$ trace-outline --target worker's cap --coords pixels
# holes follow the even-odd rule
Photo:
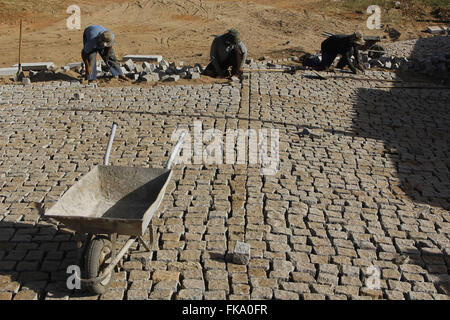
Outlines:
[[[99,37],[99,41],[106,44],[107,47],[109,47],[113,46],[115,38],[113,34],[109,31],[104,31],[106,32],[101,33]]]
[[[232,38],[234,43],[239,43],[241,41],[240,34],[237,30],[233,29],[230,29],[228,32],[228,33],[231,37]]]

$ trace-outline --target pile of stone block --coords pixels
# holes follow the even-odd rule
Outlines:
[[[21,66],[23,71],[35,71],[50,70],[54,70],[55,68],[55,66],[53,62],[39,62],[35,63],[22,63]],[[16,64],[11,67],[15,68],[18,68],[18,64]]]
[[[170,63],[158,55],[127,55],[123,57],[124,62],[121,65],[121,69],[124,75],[135,81],[153,82],[162,81],[177,81],[180,79],[199,79],[201,74],[204,70],[204,67],[199,64],[195,64],[195,66],[184,66],[184,62]],[[97,76],[100,78],[112,75],[103,60],[99,59],[98,58],[96,67],[97,69]],[[84,71],[84,63],[80,62],[67,64],[66,66],[61,67],[61,71],[67,71],[72,70],[82,75]]]
[[[440,76],[450,76],[450,54],[448,53],[450,48],[450,36],[434,36],[434,37],[396,42],[385,45],[387,54],[381,58],[368,61],[372,67],[377,67],[386,69],[397,70],[420,73],[433,76],[437,74]]]
[[[134,81],[153,82],[163,81],[166,82],[175,82],[181,79],[199,79],[205,67],[198,63],[193,66],[189,65],[185,65],[182,61],[174,62],[169,62],[159,55],[125,55],[121,64],[121,69],[124,75]],[[56,69],[53,63],[45,63],[33,64],[33,68],[29,68],[30,76],[34,76],[41,72],[45,72],[51,70],[55,72],[64,72],[73,71],[82,75],[85,71],[85,67],[83,62],[73,62]],[[256,61],[253,59],[246,60],[246,68],[255,69],[265,68],[278,69],[289,68],[283,65],[283,62],[294,61],[298,61],[298,57],[292,57],[283,59],[271,60],[265,59]],[[102,59],[97,59],[96,65],[97,71],[98,78],[111,76],[109,69]],[[12,75],[16,73],[17,68],[9,68],[4,70],[4,74]]]
[[[204,70],[204,67],[199,64],[192,66],[184,66],[183,62],[174,63],[174,62],[169,63],[163,58],[156,58],[152,63],[133,57],[133,59],[129,59],[124,62],[121,67],[124,74],[132,80],[149,82],[164,81],[168,82],[177,81],[181,79],[199,79],[201,74]]]
[[[408,59],[407,58],[391,56],[383,56],[379,58],[375,59],[372,59],[365,54],[363,54],[363,62],[366,69],[375,68],[375,67],[393,70],[400,69],[407,63],[408,63]]]
[[[22,71],[29,71],[31,75],[38,72],[43,71],[54,71],[56,67],[53,62],[34,62],[32,63],[22,63],[21,65]],[[20,65],[16,64],[9,68],[0,68],[0,77],[10,77],[16,75],[19,69],[19,66]],[[21,79],[22,83],[27,84],[28,84],[29,80],[28,78],[24,78],[26,79],[24,80]],[[14,80],[14,77],[9,79]]]
[[[377,59],[366,58],[366,62],[364,62],[366,69],[374,68],[374,67],[392,70],[411,71],[423,73],[428,74],[434,74],[437,72],[442,73],[446,73],[450,72],[450,54],[442,53],[444,54],[437,54],[435,55],[417,59],[408,59],[404,57],[386,56],[381,57]]]

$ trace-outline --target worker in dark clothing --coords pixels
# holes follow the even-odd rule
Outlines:
[[[83,47],[81,55],[86,67],[86,73],[85,78],[86,80],[93,81],[97,79],[97,73],[96,60],[97,54],[98,52],[114,77],[118,77],[122,80],[128,80],[123,74],[120,68],[120,65],[114,53],[113,47],[115,40],[115,35],[101,25],[94,25],[86,28],[83,34]]]
[[[343,69],[348,65],[347,63],[347,59],[341,57],[339,61],[336,66],[337,69]],[[355,61],[357,61],[361,62],[362,58],[361,59],[361,55],[358,51],[358,54],[355,54],[355,51],[352,47],[351,51],[350,56],[353,56]],[[358,68],[358,65],[355,67]],[[359,70],[361,70],[360,68]],[[358,46],[359,48],[359,45]]]
[[[341,55],[341,58],[338,64],[337,68],[342,68],[348,65],[352,72],[356,74],[358,69],[364,71],[361,64],[360,60],[360,56],[358,48],[361,44],[362,39],[362,35],[358,32],[351,35],[335,35],[331,36],[322,42],[321,46],[322,56],[322,60],[318,68],[320,70],[327,70],[332,64],[337,56],[337,55]],[[352,62],[351,57],[354,56],[356,67]]]
[[[211,62],[206,68],[203,74],[212,77],[229,77],[235,75],[242,79],[243,72],[243,68],[247,54],[247,48],[241,40],[239,32],[233,29],[231,29],[226,33],[215,38],[211,46],[210,57]],[[231,74],[229,69],[231,66]]]

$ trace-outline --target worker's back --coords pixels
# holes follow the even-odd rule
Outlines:
[[[87,39],[92,39],[96,37],[99,33],[109,30],[100,25],[92,25],[90,26],[89,26],[85,29],[84,34],[85,35]]]
[[[326,51],[327,52],[331,52],[341,54],[343,54],[355,46],[355,40],[353,35],[348,35],[339,34],[331,36],[322,42],[321,48],[322,52]]]
[[[244,43],[240,41],[236,44],[229,44],[229,38],[228,34],[223,34],[216,37],[213,41],[210,54],[212,60],[215,59],[220,63],[221,63],[227,59],[230,52],[238,45],[241,50],[242,54],[246,57],[247,53],[247,49]]]

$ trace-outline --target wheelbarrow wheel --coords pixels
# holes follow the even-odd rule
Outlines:
[[[84,261],[85,263],[85,278],[90,279],[95,278],[103,275],[103,271],[107,268],[109,264],[113,259],[112,254],[113,251],[111,242],[105,237],[96,237],[90,241],[87,247]],[[86,288],[90,291],[96,294],[101,294],[105,292],[108,286],[111,281],[113,276],[113,272],[111,272],[103,281],[95,283],[87,283]]]

